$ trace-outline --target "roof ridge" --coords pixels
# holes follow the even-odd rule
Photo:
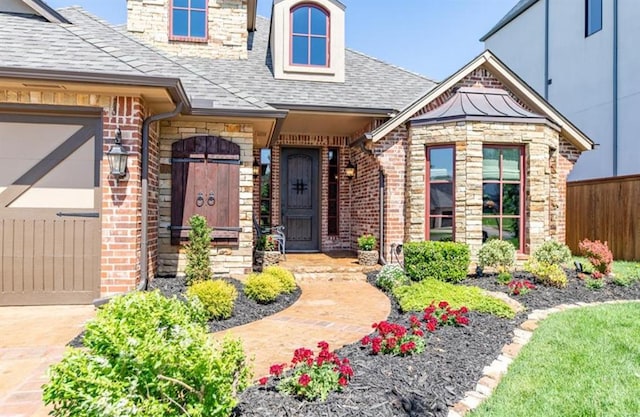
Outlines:
[[[414,71],[409,70],[400,66],[393,64],[376,57],[374,57],[363,52],[348,47],[344,48],[348,51],[355,53],[364,57],[394,68],[395,68],[404,72],[418,77],[433,83],[438,85],[440,82]]]
[[[233,91],[227,86],[222,85],[195,71],[181,63],[176,61],[170,56],[161,51],[156,49],[134,37],[129,35],[125,30],[119,30],[114,26],[109,23],[90,13],[80,6],[71,6],[70,8],[79,12],[119,35],[124,37],[149,51],[178,66],[200,78],[222,89],[232,95],[237,99],[242,101],[254,107],[265,108],[273,108],[247,93],[245,98],[241,96],[242,91],[239,90]],[[144,74],[145,73],[132,66],[127,62],[122,60],[116,56],[96,45],[92,44],[94,46],[105,52],[136,70]],[[254,101],[249,100],[254,98]]]

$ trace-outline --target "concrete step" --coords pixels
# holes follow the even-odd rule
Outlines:
[[[353,281],[366,282],[366,275],[361,272],[339,272],[333,271],[331,272],[294,272],[295,277],[297,282],[325,282],[348,281]]]
[[[281,263],[280,265],[294,273],[362,273],[366,273],[374,270],[378,270],[379,266],[374,267],[354,265],[354,266],[319,265],[288,265],[285,263]]]

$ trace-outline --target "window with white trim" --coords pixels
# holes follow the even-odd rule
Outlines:
[[[329,66],[329,14],[323,9],[314,5],[303,4],[291,10],[291,54],[290,61],[292,65],[304,65],[325,67]]]

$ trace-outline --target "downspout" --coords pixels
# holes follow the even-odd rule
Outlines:
[[[613,161],[613,176],[618,176],[618,117],[619,119],[618,108],[618,0],[614,0],[613,5],[613,87],[612,85],[613,93]]]
[[[544,96],[545,100],[549,100],[549,53],[550,31],[550,21],[549,23],[550,15],[550,0],[545,0],[545,50],[544,55]]]
[[[385,244],[384,233],[384,222],[385,208],[384,204],[385,182],[384,172],[381,169],[379,172],[379,193],[380,197],[379,206],[379,231],[380,235],[379,254],[380,263],[385,266],[387,263],[384,257],[384,248]]]
[[[142,206],[141,219],[141,279],[137,288],[140,292],[147,290],[148,284],[148,185],[149,163],[149,133],[150,125],[155,122],[175,117],[183,110],[184,103],[180,102],[176,106],[174,110],[170,112],[154,115],[144,119],[142,128],[141,171],[141,191],[142,195],[141,202]]]

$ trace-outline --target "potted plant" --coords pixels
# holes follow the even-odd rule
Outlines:
[[[259,268],[263,268],[272,265],[276,265],[279,263],[281,255],[280,251],[278,250],[277,243],[270,234],[265,236],[261,236],[256,245],[255,256],[255,263]]]
[[[358,260],[359,264],[366,266],[375,266],[378,262],[378,253],[375,249],[377,241],[373,235],[369,234],[364,234],[359,237],[357,241],[358,245]]]

